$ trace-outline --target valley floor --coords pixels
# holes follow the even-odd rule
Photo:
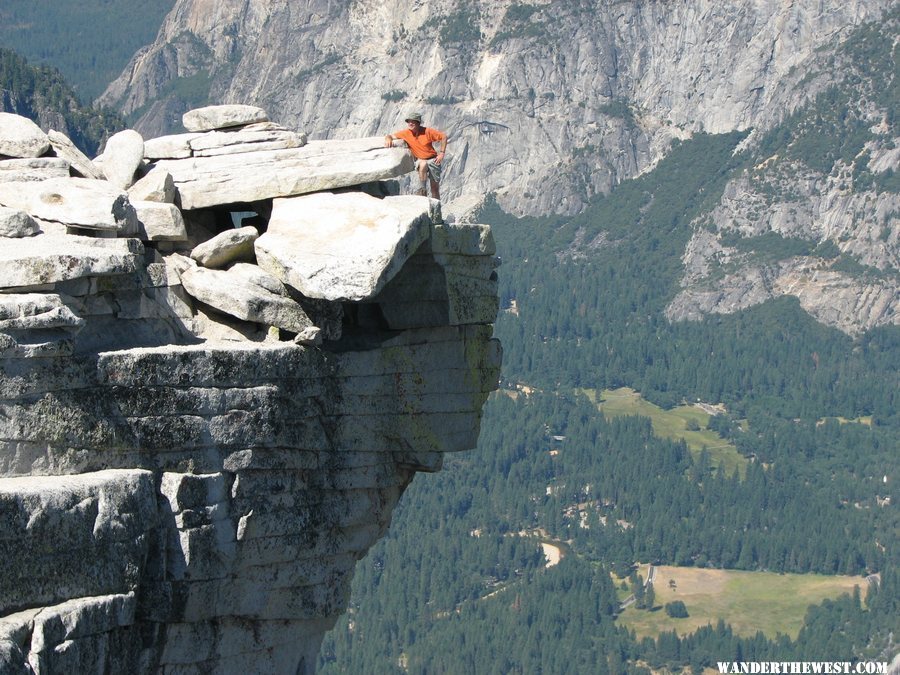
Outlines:
[[[780,632],[796,640],[808,606],[852,592],[857,586],[864,598],[868,584],[863,576],[829,576],[814,574],[787,574],[666,566],[654,566],[656,573],[654,587],[656,601],[654,610],[640,610],[629,606],[617,620],[637,633],[638,637],[650,636],[655,637],[662,632],[675,630],[681,637],[707,624],[715,625],[720,618],[733,627],[735,634],[750,637],[761,631],[770,639]],[[678,600],[684,602],[689,614],[687,618],[670,618],[663,609],[665,604]],[[648,566],[642,566],[640,573],[646,579]]]

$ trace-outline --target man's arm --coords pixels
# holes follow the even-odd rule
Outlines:
[[[435,163],[439,165],[441,164],[444,158],[448,142],[447,135],[443,132],[440,141],[440,148],[437,156],[435,159]]]
[[[388,148],[392,147],[392,143],[395,138],[392,134],[387,134],[385,137],[385,143],[384,147]]]

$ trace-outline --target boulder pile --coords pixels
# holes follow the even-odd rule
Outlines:
[[[483,402],[498,380],[500,349],[490,333],[497,310],[497,258],[488,226],[443,222],[438,201],[399,194],[396,177],[414,167],[404,147],[383,148],[383,138],[317,142],[271,122],[263,110],[250,106],[212,106],[184,114],[187,133],[147,140],[131,129],[113,135],[98,158],[88,159],[63,134],[42,131],[26,119],[0,112],[0,562],[0,672],[312,672],[321,638],[346,607],[354,564],[386,530],[393,508],[416,471],[438,471],[444,453],[475,447]]]
[[[146,140],[130,129],[111,136],[102,154],[91,161],[60,132],[43,133],[31,120],[0,112],[0,209],[0,290],[6,293],[40,292],[53,295],[78,316],[98,309],[96,280],[108,276],[140,293],[123,301],[134,306],[127,320],[169,322],[153,328],[165,343],[190,342],[190,338],[235,340],[288,339],[310,344],[322,339],[322,316],[331,317],[330,339],[339,338],[340,301],[371,301],[441,223],[438,202],[396,194],[397,185],[388,180],[412,169],[411,155],[402,148],[384,148],[381,137],[335,142],[308,142],[305,135],[270,122],[264,110],[253,106],[231,105],[189,110],[182,122],[190,132]],[[70,348],[78,326],[46,326],[42,315],[23,314],[14,339],[29,327],[60,328],[39,344],[7,342],[6,348],[24,355],[35,349]],[[115,338],[101,329],[84,341],[87,348],[117,346]],[[23,312],[33,311],[33,304],[23,300]]]

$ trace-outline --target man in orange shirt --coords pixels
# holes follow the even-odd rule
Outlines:
[[[427,195],[426,186],[426,178],[430,181],[432,197],[440,200],[439,187],[442,166],[447,145],[447,137],[445,133],[422,125],[422,113],[416,112],[411,114],[406,118],[407,128],[385,136],[385,147],[391,147],[393,140],[398,139],[405,141],[416,159],[418,175],[421,181],[421,188],[417,193],[423,196]],[[440,150],[436,152],[432,145],[436,142],[440,143]]]

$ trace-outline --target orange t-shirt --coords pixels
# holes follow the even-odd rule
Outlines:
[[[446,134],[435,129],[422,126],[419,134],[415,134],[409,129],[403,129],[392,134],[393,137],[404,140],[408,145],[413,155],[419,159],[431,159],[437,156],[438,153],[433,149],[432,143],[446,140]]]

